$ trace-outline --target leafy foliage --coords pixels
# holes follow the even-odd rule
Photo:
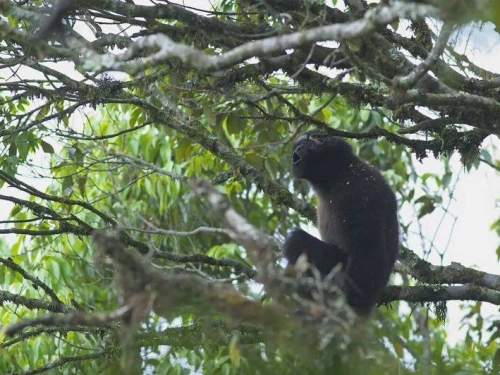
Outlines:
[[[449,160],[457,152],[466,170],[477,168],[481,162],[498,170],[500,163],[493,147],[480,149],[485,139],[499,134],[496,75],[475,65],[446,41],[439,51],[442,24],[491,21],[498,25],[497,6],[490,2],[491,15],[470,12],[466,17],[447,5],[443,2],[371,3],[346,1],[346,7],[317,1],[221,1],[214,13],[166,2],[144,5],[112,0],[85,2],[85,6],[62,0],[48,6],[42,1],[16,2],[7,0],[0,4],[1,55],[0,60],[0,150],[1,226],[0,251],[0,373],[66,373],[265,374],[388,374],[466,374],[499,372],[498,322],[486,320],[482,302],[500,304],[499,277],[464,267],[438,267],[424,260],[432,250],[424,246],[422,258],[406,247],[417,222],[447,211],[460,173]],[[244,228],[274,241],[265,251],[275,257],[288,228],[313,224],[315,199],[306,183],[293,180],[289,172],[290,146],[295,136],[312,127],[349,139],[358,155],[381,170],[396,192],[401,206],[404,249],[391,286],[381,300],[383,304],[369,321],[355,323],[340,300],[304,298],[299,280],[289,280],[280,258],[271,264],[270,275],[238,232],[197,192],[196,181],[206,179],[228,199],[226,203],[251,225]],[[451,344],[445,324],[448,300],[474,300],[462,308],[465,340]],[[129,265],[100,253],[92,237],[96,233],[116,233],[116,249],[130,249]],[[430,155],[440,158],[440,171],[420,173],[417,162]],[[500,218],[491,227],[500,234]],[[301,34],[300,42],[284,38]]]

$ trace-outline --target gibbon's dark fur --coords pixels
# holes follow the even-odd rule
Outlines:
[[[306,254],[309,263],[318,269],[323,276],[328,274],[340,263],[340,269],[334,277],[334,281],[345,294],[348,303],[360,314],[367,314],[377,302],[381,290],[386,286],[397,257],[399,242],[397,207],[395,195],[379,171],[367,164],[354,154],[350,145],[340,138],[328,136],[318,131],[311,131],[303,134],[293,143],[292,164],[292,172],[295,177],[309,182],[319,198],[319,204],[317,210],[317,223],[322,241],[298,228],[293,229],[289,234],[284,245],[284,254],[290,264],[295,264],[301,254]]]

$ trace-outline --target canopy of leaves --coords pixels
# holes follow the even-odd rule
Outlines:
[[[0,234],[0,373],[59,373],[258,374],[468,374],[499,371],[498,324],[484,321],[482,302],[500,305],[500,277],[455,264],[433,265],[407,246],[413,221],[447,210],[458,175],[448,159],[458,152],[467,171],[482,162],[499,171],[500,161],[491,146],[480,149],[485,140],[500,135],[499,76],[478,66],[453,47],[453,38],[481,27],[500,26],[500,8],[495,0],[402,2],[347,0],[343,3],[306,0],[223,0],[208,11],[163,0],[154,2],[99,0],[45,2],[4,0],[0,4]],[[305,181],[294,181],[289,171],[290,145],[296,135],[313,127],[349,139],[360,156],[381,170],[396,192],[401,208],[412,213],[401,220],[403,244],[392,284],[384,292],[379,310],[366,323],[358,320],[331,286],[285,273],[279,250],[288,228],[315,223],[315,199]],[[456,345],[449,344],[445,327],[447,300],[473,300],[464,309],[465,339]],[[425,157],[441,157],[442,172],[418,174],[414,164]],[[492,226],[500,235],[500,218]]]

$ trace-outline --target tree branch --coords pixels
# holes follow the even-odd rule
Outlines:
[[[500,275],[491,274],[465,267],[458,263],[453,262],[450,266],[436,266],[422,259],[409,249],[402,247],[399,255],[399,259],[404,269],[404,271],[419,281],[430,284],[469,284],[491,289],[495,290],[500,292]]]
[[[192,183],[193,190],[198,194],[206,196],[216,214],[224,220],[226,227],[230,230],[229,234],[231,238],[241,245],[247,250],[252,261],[257,267],[259,279],[265,283],[270,281],[269,278],[274,276],[272,270],[275,264],[277,248],[273,238],[264,234],[252,225],[232,208],[226,198],[221,194],[215,191],[209,182],[204,180],[199,180]]]
[[[469,284],[466,285],[454,286],[432,285],[420,286],[389,286],[385,288],[379,301],[380,304],[384,304],[399,300],[416,303],[435,302],[457,300],[465,301],[467,300],[488,302],[495,305],[500,305],[500,292]]]
[[[133,72],[142,71],[148,67],[159,64],[173,57],[179,58],[182,62],[190,65],[201,71],[217,71],[233,66],[253,57],[258,57],[317,42],[330,40],[345,41],[359,38],[400,18],[407,18],[414,19],[422,17],[438,17],[438,10],[431,6],[412,3],[401,3],[397,2],[392,5],[368,11],[362,19],[344,23],[318,27],[275,37],[268,38],[243,44],[218,56],[208,55],[190,46],[175,42],[165,35],[159,34],[144,37],[129,45],[127,50],[123,55],[110,54],[104,54],[100,56],[90,49],[83,49],[83,60],[91,62],[87,67],[95,70],[110,69]],[[140,60],[135,59],[144,51],[152,48],[160,51]]]
[[[157,123],[166,125],[180,132],[212,153],[224,160],[264,191],[275,204],[282,204],[292,208],[310,220],[315,222],[316,216],[314,208],[307,203],[297,198],[293,195],[282,185],[266,177],[264,173],[243,160],[232,148],[207,132],[199,121],[179,111],[176,106],[167,99],[158,89],[156,85],[151,85],[149,88],[155,97],[161,102],[163,106],[161,110],[154,106],[143,103],[146,108],[152,115]]]
[[[36,309],[55,312],[62,313],[68,312],[72,310],[72,309],[64,305],[52,302],[47,302],[37,299],[24,297],[22,296],[5,291],[0,291],[0,305],[6,302],[11,302],[17,305],[25,306],[27,308],[31,310]]]
[[[439,36],[434,47],[429,54],[426,59],[412,70],[407,76],[403,77],[395,77],[394,82],[396,86],[402,88],[403,90],[407,90],[415,85],[432,67],[439,59],[441,55],[446,47],[448,41],[453,30],[453,25],[445,24],[442,28]]]
[[[2,263],[9,268],[18,273],[25,279],[31,281],[35,287],[35,288],[39,287],[52,299],[53,303],[57,305],[62,309],[66,306],[63,303],[52,289],[38,278],[31,275],[25,270],[17,264],[10,258],[0,258],[0,263]]]

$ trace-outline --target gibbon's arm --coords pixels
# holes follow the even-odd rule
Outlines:
[[[330,245],[318,239],[299,228],[293,228],[288,234],[283,249],[284,255],[288,261],[292,265],[296,263],[301,254],[305,254],[309,263],[313,265],[322,275],[326,275],[332,271],[334,267],[340,264],[345,264],[347,260],[347,254],[334,245]]]

